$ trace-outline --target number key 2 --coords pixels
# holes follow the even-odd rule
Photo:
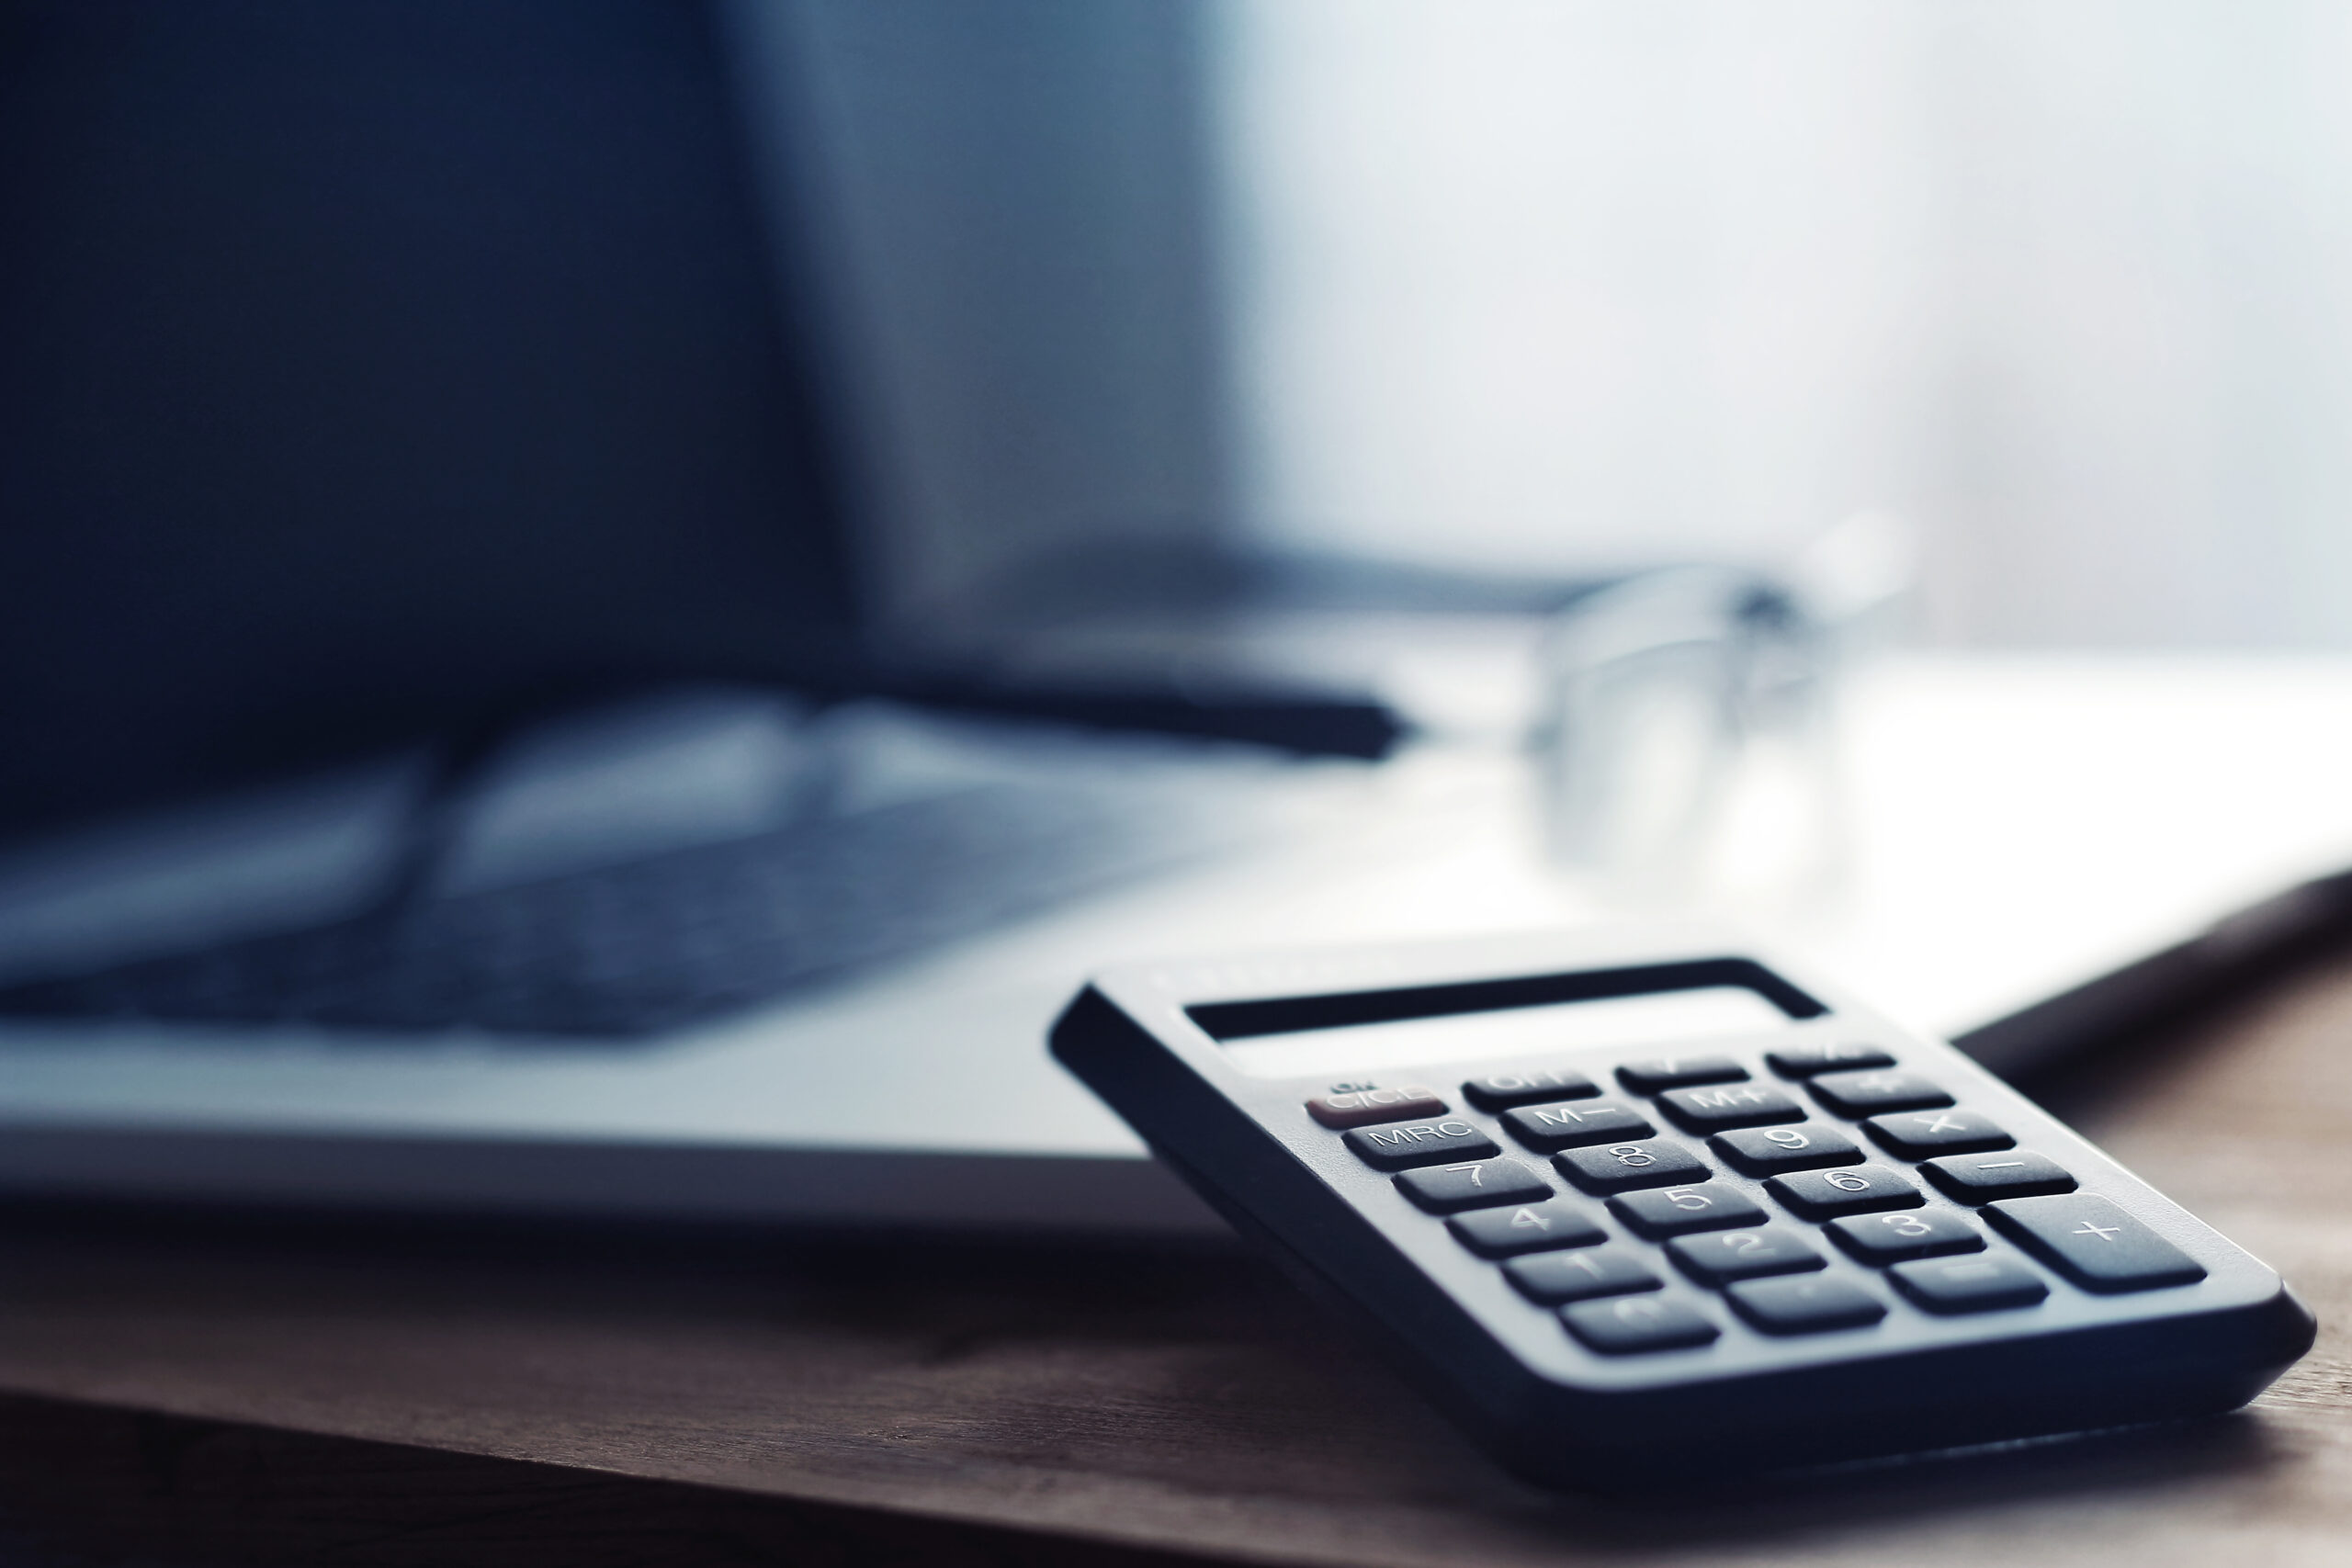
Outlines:
[[[1668,1243],[1668,1252],[1684,1270],[1703,1284],[1719,1285],[1745,1279],[1821,1269],[1826,1259],[1793,1232],[1776,1227],[1726,1231],[1679,1237]]]

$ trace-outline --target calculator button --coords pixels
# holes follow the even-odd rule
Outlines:
[[[1512,1207],[1487,1209],[1456,1215],[1446,1224],[1456,1239],[1484,1258],[1500,1258],[1530,1252],[1597,1245],[1606,1239],[1605,1233],[1581,1210],[1563,1201],[1553,1199]]]
[[[1966,1218],[1947,1209],[1920,1209],[1842,1217],[1829,1222],[1826,1228],[1845,1250],[1862,1262],[1882,1266],[1925,1258],[1980,1251],[1985,1247],[1983,1236]]]
[[[1889,1152],[1908,1159],[1924,1159],[1931,1156],[2007,1149],[2014,1146],[2015,1138],[1987,1118],[1973,1112],[1950,1109],[1873,1116],[1862,1123],[1872,1138]]]
[[[2075,1177],[2044,1156],[2024,1151],[2009,1150],[1993,1154],[1939,1158],[1924,1162],[1921,1168],[1939,1189],[1956,1200],[1975,1204],[1998,1200],[2072,1191],[2078,1185]]]
[[[1957,1314],[2030,1306],[2043,1300],[2049,1292],[2046,1284],[2021,1262],[2007,1257],[1992,1256],[1960,1259],[1940,1259],[1899,1263],[1888,1271],[1899,1289],[1920,1307],[1939,1314]]]
[[[1600,1093],[1600,1086],[1586,1074],[1567,1069],[1540,1069],[1490,1074],[1464,1082],[1461,1093],[1476,1109],[1494,1112],[1522,1105],[1586,1098]]]
[[[1554,1304],[1657,1290],[1664,1281],[1635,1257],[1623,1250],[1604,1247],[1568,1251],[1550,1251],[1510,1259],[1502,1266],[1507,1278],[1521,1293],[1540,1303]]]
[[[1612,1101],[1578,1105],[1535,1106],[1503,1111],[1501,1120],[1515,1140],[1544,1153],[1606,1142],[1653,1137],[1657,1129],[1635,1110]]]
[[[1610,1199],[1608,1207],[1626,1224],[1647,1238],[1657,1239],[1699,1231],[1760,1224],[1768,1218],[1761,1207],[1735,1188],[1710,1182],[1637,1190]]]
[[[1780,1088],[1751,1083],[1723,1087],[1684,1089],[1668,1091],[1659,1097],[1659,1102],[1673,1120],[1689,1131],[1700,1133],[1804,1121],[1806,1111]]]
[[[1868,1164],[1835,1169],[1791,1173],[1770,1179],[1766,1184],[1776,1198],[1804,1219],[1823,1220],[1841,1215],[1922,1206],[1924,1194],[1904,1176],[1887,1168]]]
[[[1501,1154],[1498,1145],[1476,1125],[1457,1118],[1435,1122],[1419,1122],[1351,1131],[1342,1139],[1350,1149],[1376,1168],[1391,1171],[1457,1161],[1485,1159]]]
[[[1667,1243],[1667,1250],[1682,1269],[1702,1283],[1718,1286],[1740,1280],[1816,1270],[1826,1266],[1822,1256],[1792,1230],[1769,1228],[1724,1231],[1679,1237]]]
[[[1628,1090],[1647,1094],[1687,1086],[1742,1081],[1750,1077],[1745,1068],[1728,1055],[1708,1055],[1657,1059],[1625,1064],[1617,1068],[1616,1076]]]
[[[1311,1098],[1305,1104],[1311,1118],[1325,1127],[1339,1130],[1430,1116],[1442,1116],[1450,1108],[1435,1090],[1423,1085],[1398,1088],[1366,1089]]]
[[[1413,1170],[1395,1178],[1395,1184],[1418,1206],[1431,1213],[1449,1213],[1469,1209],[1540,1201],[1553,1196],[1553,1186],[1516,1159],[1499,1158]]]
[[[1709,1138],[1710,1146],[1734,1168],[1747,1176],[1759,1177],[1788,1171],[1860,1163],[1865,1158],[1862,1151],[1842,1133],[1825,1127],[1780,1127],[1726,1132]]]
[[[1813,1078],[1808,1086],[1819,1102],[1838,1113],[1857,1118],[1881,1112],[1948,1107],[1954,1103],[1951,1096],[1936,1084],[1917,1075],[1897,1070],[1828,1073]]]
[[[1703,1181],[1713,1174],[1704,1162],[1678,1144],[1659,1141],[1605,1145],[1561,1152],[1553,1156],[1554,1166],[1583,1190],[1596,1195]]]
[[[1860,1327],[1875,1324],[1885,1315],[1886,1307],[1868,1291],[1846,1279],[1796,1277],[1760,1280],[1730,1285],[1725,1292],[1735,1307],[1752,1325],[1770,1334],[1803,1334]]]
[[[2206,1277],[2205,1268],[2109,1200],[2090,1193],[2031,1198],[1996,1203],[1985,1211],[1998,1227],[2039,1254],[2084,1288],[2101,1292],[2125,1292],[2190,1283]]]
[[[1809,1077],[1826,1071],[1863,1069],[1894,1066],[1894,1058],[1882,1048],[1857,1042],[1834,1042],[1774,1050],[1766,1054],[1766,1062],[1777,1074],[1792,1078]]]
[[[1589,1348],[1606,1355],[1633,1354],[1699,1347],[1713,1342],[1720,1331],[1689,1303],[1669,1298],[1641,1296],[1565,1307],[1559,1315],[1569,1331]]]

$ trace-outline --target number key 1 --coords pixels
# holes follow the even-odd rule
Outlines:
[[[1710,1138],[1710,1146],[1735,1169],[1752,1177],[1860,1163],[1865,1156],[1853,1141],[1839,1132],[1823,1127],[1771,1127],[1726,1132]]]

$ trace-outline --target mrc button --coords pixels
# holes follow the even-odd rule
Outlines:
[[[1306,1102],[1307,1112],[1318,1124],[1336,1130],[1429,1116],[1442,1116],[1450,1108],[1435,1090],[1424,1086],[1409,1086],[1389,1089],[1368,1089],[1312,1098]]]
[[[1352,1152],[1377,1169],[1393,1171],[1455,1161],[1482,1160],[1498,1156],[1501,1150],[1483,1131],[1469,1122],[1456,1118],[1436,1121],[1420,1121],[1346,1132],[1343,1141]]]

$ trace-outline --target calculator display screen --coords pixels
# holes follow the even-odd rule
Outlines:
[[[1431,1064],[1504,1059],[1542,1052],[1589,1046],[1630,1045],[1770,1032],[1789,1025],[1791,1016],[1757,990],[1736,984],[1254,1034],[1220,1042],[1228,1057],[1247,1075],[1273,1077],[1346,1076]]]

